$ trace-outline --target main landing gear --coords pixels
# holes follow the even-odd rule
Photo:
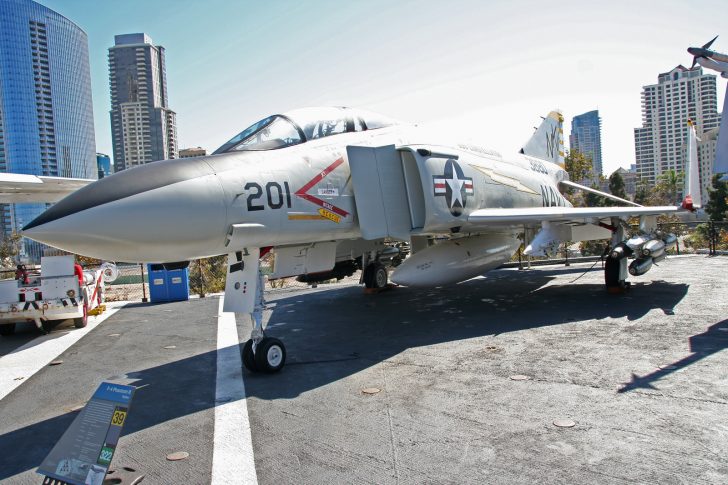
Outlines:
[[[376,251],[364,252],[361,257],[362,276],[359,283],[364,283],[366,290],[382,290],[388,287],[388,273],[387,268],[384,263],[391,264],[393,257],[397,256],[401,253],[399,248],[392,247],[387,248],[383,251]]]
[[[369,264],[363,269],[363,279],[366,289],[382,289],[388,286],[388,273],[386,267],[381,263],[377,261]]]
[[[624,240],[625,234],[624,226],[619,218],[612,218],[611,223],[612,236],[610,245],[611,249],[606,259],[605,266],[605,285],[608,292],[614,294],[620,294],[625,292],[629,289],[630,285],[626,280],[628,272],[627,269],[627,257],[630,255],[625,250]]]
[[[605,283],[608,292],[618,294],[626,292],[630,288],[630,283],[626,281],[627,275],[640,276],[648,272],[652,266],[666,259],[666,250],[677,242],[676,235],[657,230],[656,216],[642,216],[640,220],[640,233],[625,241],[625,225],[617,218],[612,218],[611,225],[607,226],[612,232],[611,244],[605,267]],[[628,265],[628,258],[633,256],[634,260]]]

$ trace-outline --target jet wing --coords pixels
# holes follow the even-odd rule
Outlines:
[[[517,224],[538,224],[544,221],[560,223],[591,223],[596,220],[607,219],[613,217],[627,218],[632,216],[657,215],[677,212],[678,208],[671,206],[657,206],[653,207],[609,207],[587,208],[554,207],[518,208],[500,208],[475,210],[469,214],[468,221],[474,224],[502,224],[506,225]]]
[[[72,193],[94,181],[90,179],[81,179],[58,177],[50,177],[10,173],[0,173],[0,203],[55,203]]]

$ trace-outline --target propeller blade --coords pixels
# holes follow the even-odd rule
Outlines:
[[[696,65],[698,56],[694,56],[693,61],[693,62],[690,69],[693,69],[695,66]]]
[[[701,47],[704,49],[709,49],[712,44],[718,37],[718,35],[716,35],[713,39]]]

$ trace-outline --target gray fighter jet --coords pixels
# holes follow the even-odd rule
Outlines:
[[[703,67],[718,71],[723,78],[728,78],[728,55],[717,52],[710,49],[712,45],[719,36],[715,36],[712,40],[700,47],[689,47],[687,52],[693,55],[693,62],[691,66],[691,70],[696,64],[700,64]]]
[[[719,36],[715,36],[712,40],[700,47],[689,47],[687,52],[693,55],[693,62],[691,68],[695,67],[696,63],[706,68],[719,72],[722,77],[728,79],[728,55],[720,53],[710,49],[712,45]],[[724,136],[718,138],[714,163],[713,174],[722,174],[721,181],[728,181],[728,137]],[[728,132],[728,92],[727,90],[724,100],[719,132],[724,133]]]
[[[606,266],[605,280],[609,289],[624,289],[628,273],[643,275],[676,239],[656,229],[656,215],[677,211],[676,207],[643,207],[604,193],[622,206],[602,208],[575,208],[563,197],[560,187],[594,190],[569,181],[563,166],[563,118],[559,112],[550,113],[519,153],[508,158],[478,145],[456,142],[436,133],[353,108],[305,108],[265,118],[242,131],[209,156],[156,162],[127,170],[92,183],[60,201],[24,228],[25,237],[76,253],[107,260],[164,263],[174,268],[196,258],[227,254],[229,259],[224,310],[251,314],[255,326],[243,352],[245,366],[252,371],[275,372],[285,364],[285,346],[277,339],[265,336],[262,319],[262,277],[258,269],[261,251],[275,251],[274,278],[303,275],[310,281],[348,274],[362,267],[365,287],[382,288],[388,284],[387,259],[391,259],[392,247],[384,244],[385,239],[410,242],[413,254],[391,272],[392,281],[407,286],[444,286],[475,277],[508,261],[521,245],[521,235],[525,233],[525,254],[540,255],[554,250],[561,242],[611,238],[612,248]],[[632,216],[640,216],[640,230],[630,238],[625,220]],[[627,257],[636,256],[629,268]]]

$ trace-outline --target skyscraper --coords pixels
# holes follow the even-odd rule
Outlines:
[[[177,158],[176,114],[168,106],[164,47],[153,45],[152,39],[143,33],[115,35],[115,45],[109,49],[109,66],[111,101],[111,120],[114,164],[116,172],[135,166],[158,160]]]
[[[660,175],[669,170],[677,172],[684,171],[684,157],[682,148],[688,133],[688,117],[695,123],[698,136],[719,126],[720,118],[717,107],[716,75],[704,74],[700,66],[690,69],[680,65],[668,72],[659,74],[658,84],[643,86],[642,99],[642,127],[634,129],[637,172],[642,179],[654,184]]]
[[[599,176],[602,175],[601,133],[601,121],[598,110],[594,110],[574,117],[572,121],[571,133],[569,138],[571,151],[578,151],[587,156],[592,160],[594,178],[598,180]]]
[[[58,13],[30,0],[1,0],[0,5],[0,171],[36,175],[82,178],[96,178],[95,144],[87,35],[78,26]],[[1,205],[0,222],[4,235],[28,223],[47,208],[46,204]],[[30,241],[25,241],[22,255],[33,261],[39,260],[43,245]]]
[[[112,174],[112,170],[110,157],[108,155],[101,153],[97,153],[96,155],[98,175],[99,179],[106,177]]]

